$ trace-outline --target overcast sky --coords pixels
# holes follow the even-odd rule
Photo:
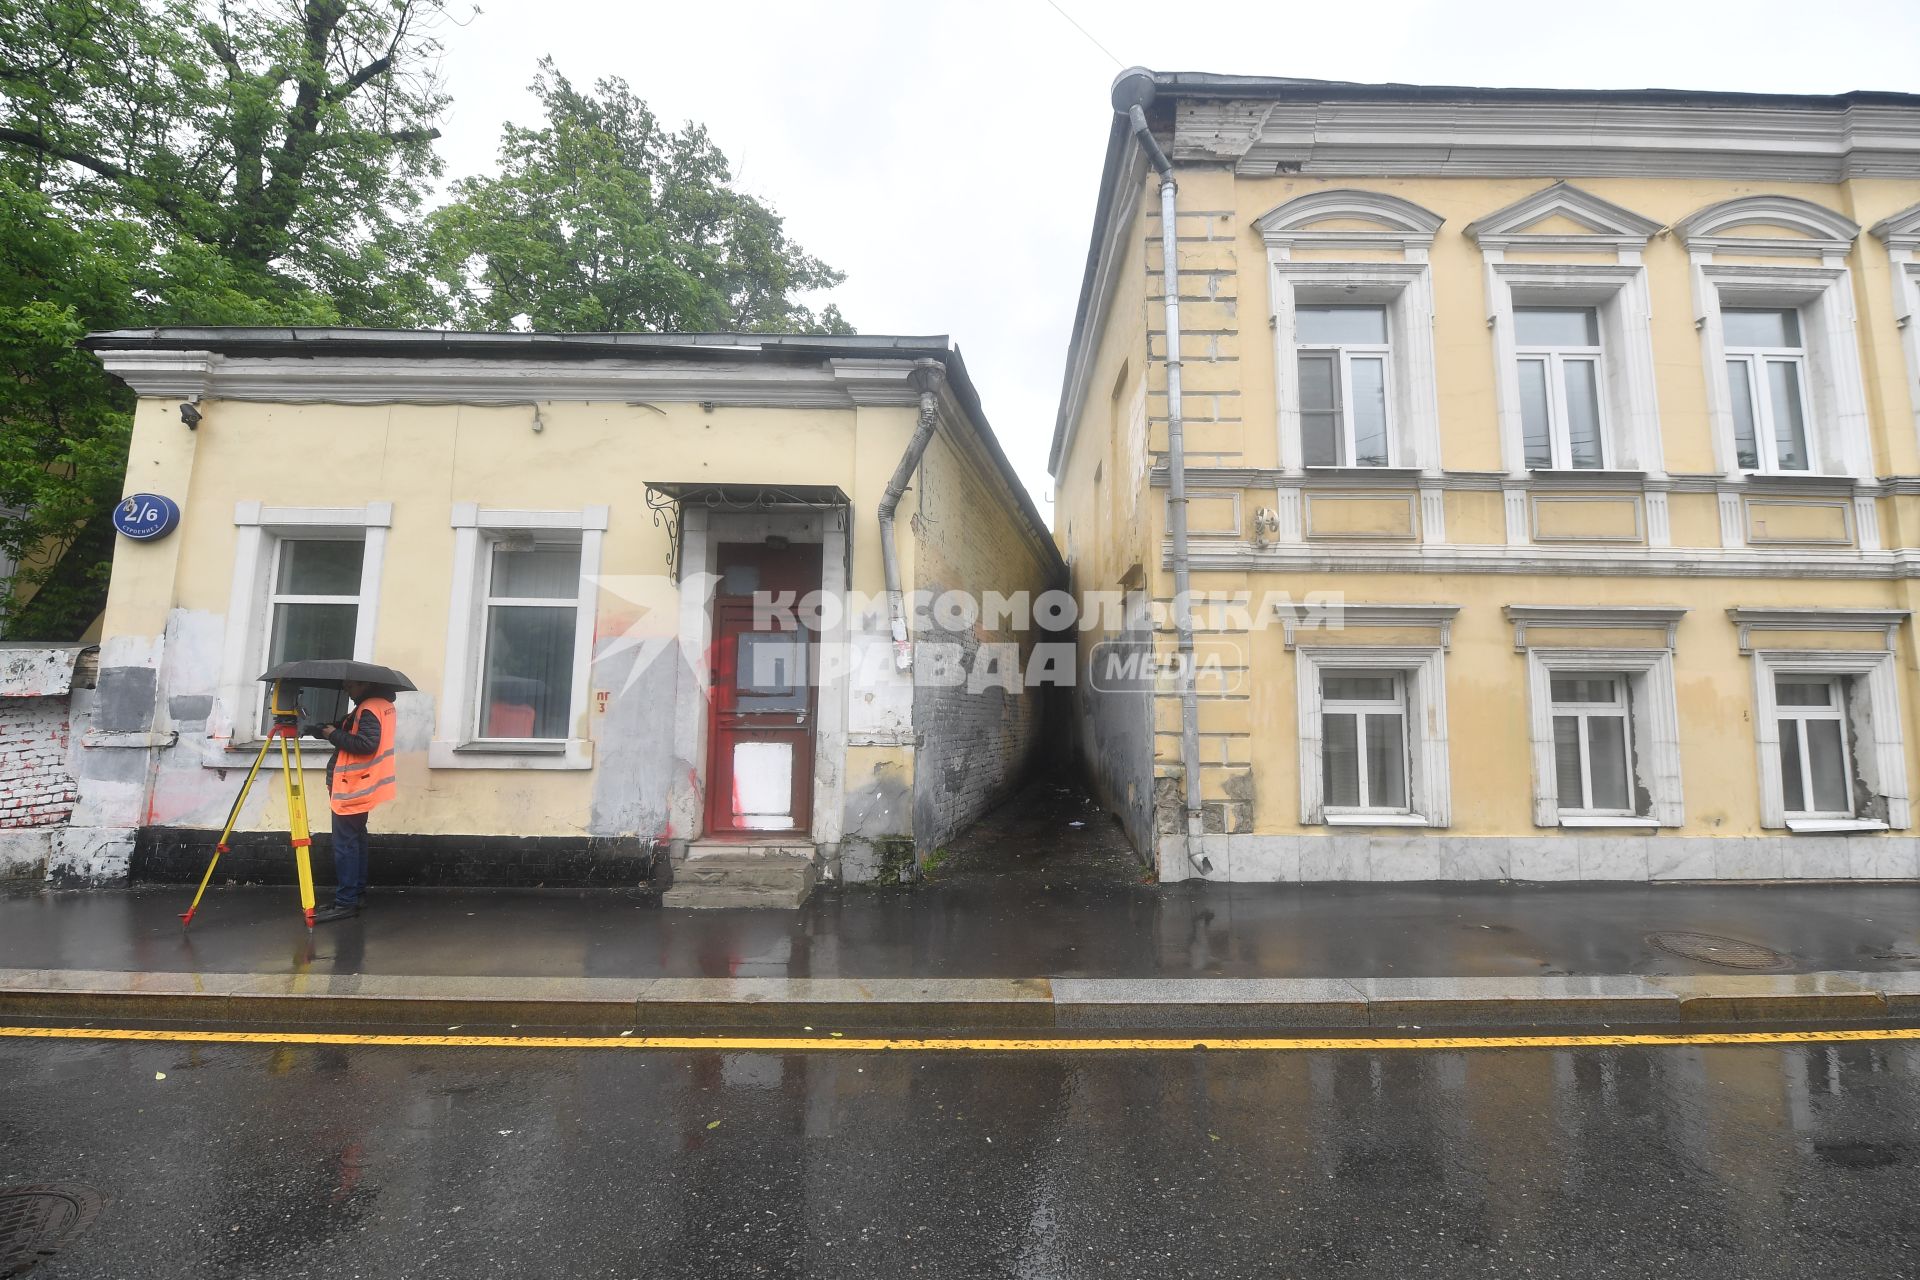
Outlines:
[[[950,334],[963,350],[995,431],[1038,502],[1051,498],[1046,458],[1109,122],[1108,85],[1123,63],[1175,70],[1439,84],[1608,88],[1651,87],[1821,93],[1860,88],[1920,92],[1920,4],[1910,0],[1724,4],[1689,1],[1553,5],[1444,0],[1301,5],[1073,0],[879,3],[796,0],[482,0],[484,12],[463,26],[446,28],[444,74],[453,99],[442,146],[451,177],[492,168],[501,121],[536,116],[526,85],[544,53],[578,84],[618,74],[667,122],[702,121],[732,162],[738,184],[776,207],[795,240],[848,275],[832,296],[861,333]]]

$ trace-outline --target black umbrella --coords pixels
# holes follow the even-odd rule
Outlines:
[[[363,682],[396,691],[413,691],[417,688],[405,675],[392,668],[371,663],[341,659],[319,659],[315,660],[297,660],[281,663],[258,677],[262,681],[282,681],[296,686],[339,689],[347,681]]]

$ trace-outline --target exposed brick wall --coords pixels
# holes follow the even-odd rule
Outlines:
[[[1000,620],[990,629],[984,619],[970,627],[943,626],[934,618],[916,633],[914,843],[922,853],[938,847],[1025,782],[1042,745],[1046,691],[1025,688],[1024,676],[1040,635],[1034,627],[1016,631]],[[989,590],[1006,595],[1024,591],[1036,598],[1052,585],[1051,563],[1036,547],[1011,498],[992,473],[942,434],[929,446],[919,474],[920,510],[914,525],[918,540],[915,589],[938,595],[951,589],[979,599]],[[1018,646],[1018,670],[1011,673],[1018,693],[995,687],[944,686],[934,683],[929,645],[953,645],[964,655],[962,666],[972,672],[986,644]]]
[[[69,703],[65,697],[0,698],[0,829],[54,826],[67,821],[75,802],[76,786],[69,768]]]

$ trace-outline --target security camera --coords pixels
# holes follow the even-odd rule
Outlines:
[[[191,430],[196,429],[203,416],[195,401],[182,402],[179,408],[181,420]]]

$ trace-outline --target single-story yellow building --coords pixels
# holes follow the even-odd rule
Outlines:
[[[1005,673],[1030,665],[1037,642],[1030,621],[970,622],[929,605],[947,593],[1041,594],[1064,575],[1047,528],[994,439],[958,351],[944,337],[805,337],[714,334],[517,334],[279,329],[164,329],[96,334],[86,345],[139,395],[126,490],[177,505],[178,527],[161,537],[121,537],[114,561],[94,715],[78,732],[79,801],[54,872],[79,879],[197,877],[267,724],[260,672],[287,658],[356,657],[401,669],[419,688],[398,698],[400,799],[374,815],[374,879],[497,884],[632,882],[670,853],[684,899],[797,901],[816,877],[862,880],[903,871],[1021,781],[1040,741],[1042,699]],[[244,877],[288,872],[278,787],[257,787],[228,866]]]

